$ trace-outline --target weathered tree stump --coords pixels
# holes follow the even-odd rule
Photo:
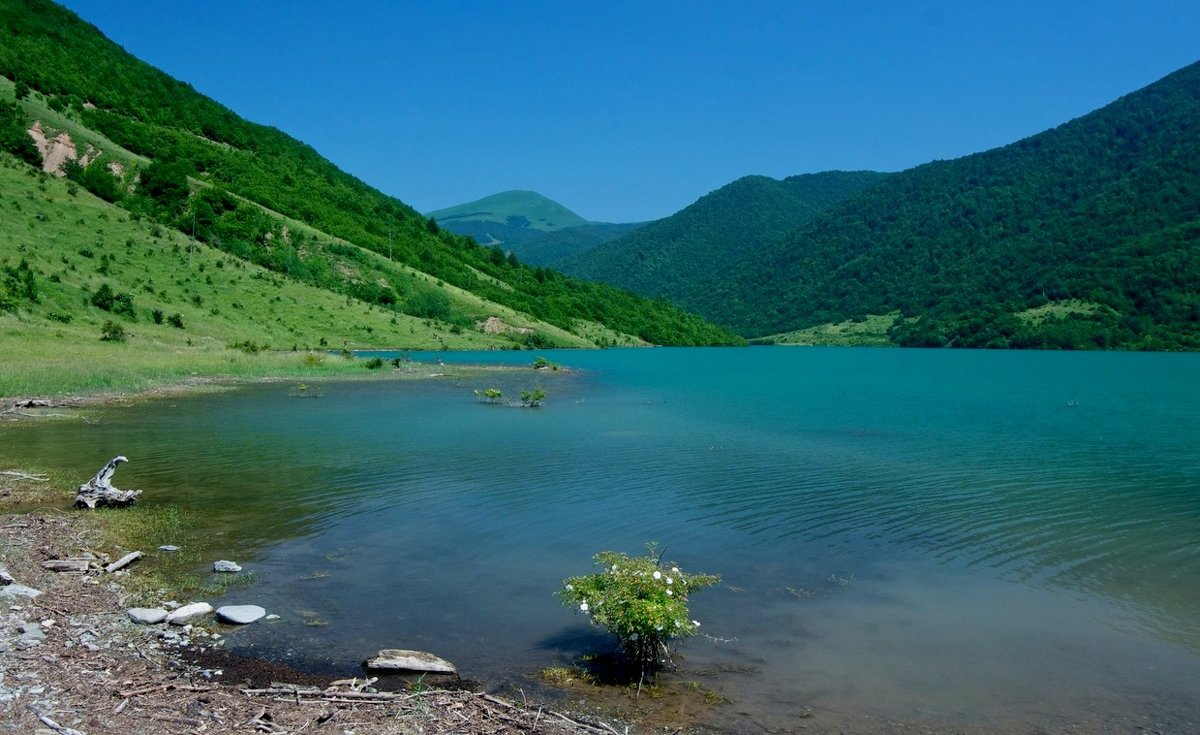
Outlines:
[[[104,506],[112,506],[116,507],[130,505],[141,494],[141,490],[122,491],[112,486],[111,481],[118,464],[129,460],[123,456],[117,456],[108,462],[91,480],[79,487],[75,503],[75,507],[85,507],[93,509]]]

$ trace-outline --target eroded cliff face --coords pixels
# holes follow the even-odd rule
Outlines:
[[[50,138],[40,121],[35,121],[28,131],[43,159],[42,166],[43,171],[59,176],[64,175],[64,167],[67,161],[78,161],[80,165],[85,167],[99,156],[100,151],[89,145],[81,156],[78,152],[75,143],[67,132],[61,132]]]

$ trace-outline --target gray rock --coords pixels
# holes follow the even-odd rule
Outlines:
[[[41,591],[21,584],[10,584],[0,588],[0,597],[11,599],[18,597],[23,597],[31,599],[35,598],[41,594]]]
[[[241,625],[252,623],[266,616],[266,610],[260,606],[254,605],[232,605],[230,606],[222,606],[216,610],[216,617],[222,622]]]
[[[242,567],[233,561],[223,560],[219,560],[214,563],[213,568],[213,572],[232,573],[236,573],[242,571]]]
[[[141,624],[157,624],[162,622],[167,619],[169,612],[162,608],[132,608],[127,611],[128,615],[133,622]]]
[[[181,547],[174,545],[166,544],[168,545],[160,545],[158,548],[159,550],[167,552],[176,552],[181,550]]]
[[[452,674],[457,673],[456,667],[451,663],[430,653],[412,650],[396,649],[383,649],[374,657],[367,660],[363,665],[368,669],[380,669],[435,673],[445,673]]]
[[[0,564],[0,585],[10,585],[15,583],[15,579],[12,577],[4,566]]]
[[[209,604],[205,602],[199,602],[185,605],[168,614],[165,621],[171,624],[181,626],[186,625],[213,612],[213,607]]]
[[[41,625],[34,623],[23,623],[18,625],[19,641],[26,644],[35,642],[40,643],[46,639],[46,635]]]
[[[276,614],[269,614],[264,618],[268,621],[272,621],[279,620],[280,616]]]

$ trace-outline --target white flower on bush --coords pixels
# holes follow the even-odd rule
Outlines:
[[[698,623],[689,626],[688,596],[695,591],[719,583],[719,576],[702,574],[686,575],[673,565],[660,566],[661,556],[653,545],[648,545],[649,555],[633,557],[623,553],[608,551],[595,555],[598,572],[565,579],[558,595],[562,601],[588,615],[591,623],[616,635],[629,663],[644,675],[651,674],[670,658],[668,641],[696,634]],[[677,583],[681,592],[676,597],[672,585]],[[651,577],[656,584],[648,584],[643,580]]]

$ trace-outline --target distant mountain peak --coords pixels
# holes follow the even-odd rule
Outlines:
[[[492,194],[477,200],[429,212],[426,214],[451,230],[464,223],[481,223],[519,229],[525,229],[545,232],[588,224],[587,220],[564,206],[535,191],[515,189]],[[476,235],[477,225],[471,225],[471,231],[462,233]],[[495,239],[506,242],[506,238],[494,235]]]

